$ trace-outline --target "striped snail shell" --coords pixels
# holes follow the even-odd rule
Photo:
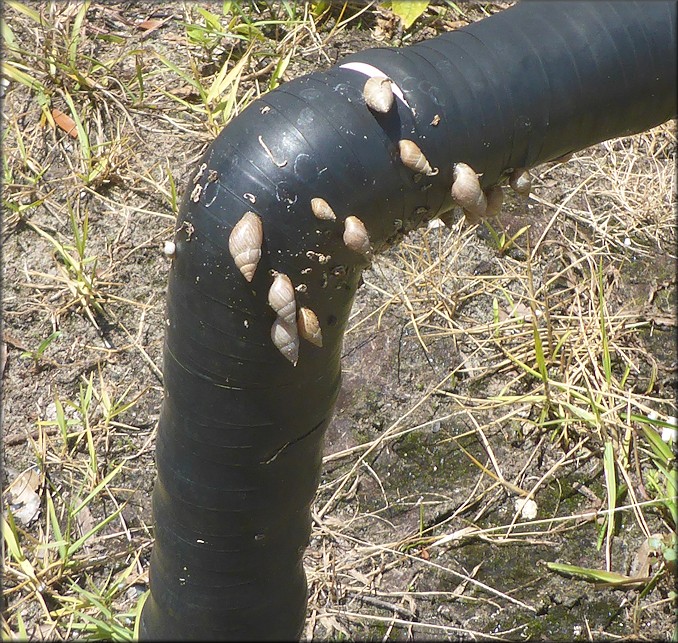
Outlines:
[[[528,170],[520,168],[513,171],[509,178],[509,186],[517,193],[524,196],[528,195],[530,191],[532,182],[531,176]]]
[[[417,173],[423,173],[429,176],[437,175],[438,169],[433,169],[417,144],[410,140],[406,139],[399,140],[399,152],[402,163],[407,167]]]
[[[336,220],[336,215],[328,203],[323,199],[319,197],[311,199],[311,208],[315,217],[321,220]]]
[[[488,218],[494,218],[500,214],[503,201],[503,190],[501,186],[494,186],[485,192],[487,203],[487,207],[485,217]]]
[[[271,329],[271,338],[274,344],[284,357],[290,361],[295,367],[298,361],[299,339],[296,323],[291,324],[284,321],[280,318],[276,318]]]
[[[487,209],[487,199],[481,188],[477,174],[470,166],[464,163],[457,163],[454,168],[453,173],[453,184],[451,190],[452,197],[464,210],[467,219],[471,222],[477,222],[485,216]]]
[[[313,344],[319,347],[322,347],[322,334],[317,316],[313,311],[308,308],[302,307],[299,311],[297,322],[298,327],[298,331],[301,337]]]
[[[358,217],[352,216],[348,216],[345,221],[345,227],[343,235],[343,240],[345,244],[349,249],[365,256],[369,256],[371,252],[369,235],[363,223]]]
[[[390,79],[383,77],[371,77],[366,82],[363,91],[363,97],[368,107],[373,111],[381,113],[387,113],[392,107],[394,100],[394,96],[391,85]]]
[[[293,285],[288,276],[282,273],[275,273],[273,283],[270,288],[268,294],[268,302],[280,319],[290,325],[296,324],[296,308],[295,293]]]
[[[261,248],[263,240],[263,229],[260,216],[248,210],[235,225],[229,237],[229,251],[236,265],[247,281],[251,282],[255,273],[257,265],[261,257]]]

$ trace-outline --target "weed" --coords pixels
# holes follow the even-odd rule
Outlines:
[[[23,359],[32,359],[35,370],[39,370],[41,361],[44,353],[54,340],[61,336],[61,331],[53,331],[47,338],[43,339],[35,350],[24,351],[19,355]]]
[[[84,313],[94,326],[98,329],[99,325],[96,320],[96,316],[104,314],[103,305],[106,299],[105,294],[101,291],[97,271],[97,256],[87,256],[86,248],[89,230],[89,216],[86,211],[81,224],[73,207],[69,204],[68,208],[70,225],[73,242],[69,244],[63,243],[31,221],[27,221],[27,225],[53,246],[57,253],[61,275],[55,279],[64,284],[72,298],[62,307],[63,312],[75,306]]]

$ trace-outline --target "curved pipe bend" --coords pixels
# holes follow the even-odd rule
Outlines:
[[[450,194],[455,163],[465,162],[481,175],[484,189],[494,185],[516,168],[529,168],[612,137],[642,131],[675,115],[676,7],[672,2],[533,3],[529,1],[467,27],[404,49],[374,49],[349,56],[330,70],[298,78],[258,99],[227,127],[210,146],[189,183],[175,233],[176,254],[170,269],[164,363],[165,393],[156,446],[158,475],[153,497],[156,540],[150,567],[151,593],[141,616],[142,639],[290,639],[301,636],[306,607],[306,581],[301,560],[310,532],[309,510],[319,479],[324,434],[340,384],[340,345],[362,269],[370,262],[359,225],[344,239],[349,216],[362,221],[374,253],[399,240],[404,234],[454,206]],[[397,95],[387,114],[373,111],[364,104],[363,86],[375,72],[391,79]],[[257,256],[259,221],[261,225],[261,254],[250,282],[236,266],[228,245],[234,228],[247,212],[252,213],[236,249],[250,265]],[[323,346],[294,336],[301,307],[316,314]],[[399,141],[414,141],[430,164],[430,172],[416,172],[402,162]],[[336,219],[316,217],[311,206],[316,197],[330,205]],[[280,280],[271,295],[279,313],[269,303],[269,292],[278,272],[290,278],[296,312],[290,308],[289,284]],[[274,345],[271,334],[274,323],[277,341],[288,357]]]

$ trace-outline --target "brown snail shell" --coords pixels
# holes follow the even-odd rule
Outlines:
[[[503,190],[501,186],[494,186],[485,192],[487,203],[487,207],[485,215],[486,218],[494,218],[500,214],[503,201]]]
[[[299,339],[296,323],[290,324],[284,321],[280,318],[276,318],[271,329],[271,338],[274,344],[284,357],[290,361],[295,367],[298,361]]]
[[[417,144],[410,140],[406,139],[399,140],[399,152],[402,163],[407,167],[415,172],[432,176],[438,174],[438,169],[433,169]]]
[[[298,331],[300,336],[311,343],[319,347],[322,347],[322,334],[319,322],[315,313],[308,308],[303,307],[300,308],[297,320]]]
[[[369,235],[363,223],[358,217],[352,216],[348,216],[345,221],[345,227],[343,235],[343,240],[346,246],[350,249],[365,256],[369,256],[371,252]]]
[[[336,220],[336,215],[328,203],[323,199],[319,197],[311,199],[311,208],[315,217],[321,220]]]
[[[517,193],[524,196],[528,195],[530,191],[532,182],[531,176],[528,170],[519,168],[513,171],[509,178],[509,186]]]
[[[454,168],[453,173],[453,177],[454,181],[451,190],[452,198],[463,208],[467,218],[471,222],[476,222],[484,217],[487,210],[487,199],[480,185],[478,177],[475,171],[468,165],[464,163],[457,163]]]
[[[229,251],[236,265],[247,281],[251,282],[255,273],[257,265],[261,257],[261,248],[263,240],[263,229],[260,217],[255,213],[247,211],[235,225],[229,237]]]
[[[373,111],[381,113],[387,113],[392,107],[394,100],[394,96],[390,79],[383,77],[371,77],[366,82],[363,91],[363,97],[368,107]]]
[[[288,324],[292,325],[296,323],[296,310],[295,291],[292,283],[288,276],[282,273],[276,273],[272,284],[268,293],[268,302],[280,319]]]

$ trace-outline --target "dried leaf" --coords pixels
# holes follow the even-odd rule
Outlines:
[[[170,15],[162,20],[158,19],[147,19],[137,24],[136,27],[144,32],[142,39],[146,38],[149,35],[161,27],[175,16]]]
[[[52,116],[57,126],[73,138],[78,138],[77,129],[75,121],[69,116],[63,112],[55,108],[56,109],[52,109]]]
[[[94,529],[96,524],[88,506],[84,506],[76,515],[76,523],[80,537],[84,536]],[[90,546],[86,541],[83,545],[83,549],[86,551],[90,551]]]
[[[7,491],[9,502],[15,521],[23,525],[27,525],[37,517],[40,509],[40,499],[36,491],[40,484],[40,478],[38,472],[32,467],[19,474],[9,487]]]
[[[137,28],[146,31],[154,30],[160,27],[163,23],[163,21],[156,19],[149,19],[137,24]]]

